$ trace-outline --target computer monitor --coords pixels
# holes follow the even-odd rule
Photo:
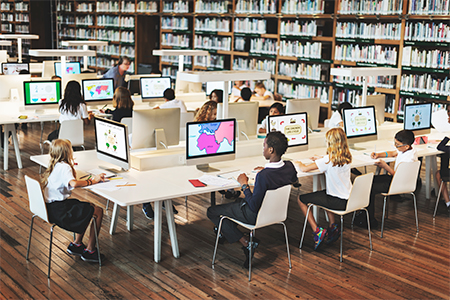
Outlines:
[[[104,78],[100,79],[82,79],[82,87],[83,97],[87,104],[99,104],[103,103],[107,101],[112,101],[114,93],[114,80],[109,78]]]
[[[166,109],[136,109],[133,111],[132,126],[133,130],[132,141],[132,148],[135,149],[156,147],[158,149],[163,149],[169,146],[179,144],[180,128],[180,108],[168,108]]]
[[[307,113],[303,111],[302,113],[286,114],[285,115],[269,116],[268,121],[268,132],[276,131],[280,131],[287,137],[288,141],[288,147],[295,147],[295,151],[303,151],[308,150],[308,142]]]
[[[25,74],[21,75],[0,75],[0,101],[16,101],[23,102],[23,82],[31,79],[31,74]]]
[[[47,108],[59,108],[59,102],[61,99],[61,81],[54,81],[48,80],[46,81],[27,81],[23,82],[24,98],[24,106],[26,110],[30,109],[38,111]]]
[[[69,74],[80,74],[81,72],[81,67],[80,62],[66,62],[64,75]],[[54,63],[55,75],[61,77],[62,77],[61,66],[61,62],[56,62]]]
[[[308,125],[309,129],[313,130],[317,130],[318,128],[320,109],[320,98],[309,98],[307,99],[291,99],[287,100],[286,107],[286,114],[296,113],[301,112],[306,112],[308,115]]]
[[[5,75],[19,75],[19,72],[22,70],[27,70],[25,71],[29,72],[29,63],[2,63],[1,65],[2,69],[2,73]]]
[[[171,88],[171,81],[170,77],[163,77],[151,78],[141,77],[140,80],[141,97],[142,99],[146,99],[163,98],[164,91],[169,88]]]
[[[427,103],[423,103],[405,104],[404,111],[404,130],[412,130],[416,136],[421,135],[429,134],[431,130],[431,123],[432,103],[431,102]]]
[[[130,79],[128,82],[128,90],[129,90],[131,95],[139,95],[140,93],[140,79]]]
[[[209,163],[236,159],[235,158],[236,148],[236,119],[224,119],[220,120],[203,122],[188,122],[186,125],[186,161],[187,165],[196,165],[198,169],[204,172],[208,172],[219,171],[219,170],[209,167]]]
[[[368,95],[366,101],[366,105],[369,106],[374,106],[375,108],[376,117],[377,123],[378,126],[384,123],[386,96],[385,94],[378,94],[376,95]]]
[[[258,116],[259,102],[253,101],[246,101],[248,102],[228,103],[228,118],[235,118],[237,121],[237,132],[238,140],[241,141],[246,139],[248,140],[252,137],[256,137],[257,133],[257,126]],[[221,118],[223,109],[223,104],[219,103],[217,106],[217,119]]]
[[[375,110],[374,106],[368,106],[364,107],[359,107],[344,109],[343,114],[344,129],[348,139],[349,145],[352,149],[357,150],[364,150],[364,148],[359,148],[354,146],[355,143],[359,143],[373,140],[377,140],[377,131]]]
[[[78,74],[67,74],[61,79],[62,83],[62,89],[64,92],[67,85],[67,83],[74,80],[80,83],[80,87],[82,84],[82,80],[85,79],[101,79],[102,76],[95,73],[82,73]]]
[[[224,91],[225,83],[225,82],[221,81],[223,82],[206,82],[206,95],[209,96],[213,90],[218,89]],[[228,95],[232,93],[232,83],[233,82],[229,81],[228,91]]]
[[[127,171],[130,167],[130,151],[128,141],[128,129],[127,125],[107,119],[95,117],[94,120],[95,134],[97,158],[104,161],[111,163],[118,166],[123,170]]]

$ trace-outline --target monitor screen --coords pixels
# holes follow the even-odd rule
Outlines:
[[[91,101],[110,101],[113,99],[114,91],[114,79],[109,79],[103,78],[105,79],[92,79],[82,80],[82,88],[84,100],[88,102]]]
[[[225,82],[206,82],[206,94],[209,96],[213,90],[218,89],[224,91]],[[228,88],[228,94],[231,94],[232,90],[232,83],[230,80]]]
[[[364,107],[360,107],[345,109],[343,111],[344,130],[348,138],[367,136],[373,135],[377,135],[376,122],[375,110],[374,106],[368,106]]]
[[[80,62],[66,62],[65,69],[65,73],[63,74],[79,74],[81,73],[81,69]],[[54,65],[55,71],[55,75],[61,77],[61,62],[55,62]]]
[[[149,78],[141,77],[140,80],[141,91],[141,95],[142,99],[161,98],[162,98],[165,90],[169,88],[171,88],[171,81],[170,77],[163,77]]]
[[[39,105],[58,104],[61,98],[61,81],[24,81],[24,102],[25,106],[35,105]]]
[[[287,138],[289,147],[306,145],[308,144],[307,113],[303,111],[302,113],[286,114],[285,115],[269,116],[268,121],[268,132],[279,131],[283,133]]]
[[[122,167],[124,169],[129,169],[129,160],[128,129],[126,125],[121,123],[106,119],[95,117],[94,122],[95,131],[96,149],[98,156],[98,158]]]
[[[2,68],[2,73],[5,75],[17,75],[19,74],[21,70],[27,70],[25,71],[29,72],[29,63],[3,63],[1,64]]]
[[[128,82],[128,88],[130,92],[131,95],[139,95],[140,93],[140,80],[138,79],[130,79]]]
[[[432,102],[426,103],[406,104],[404,111],[404,130],[416,130],[427,129],[431,128],[431,122]]]
[[[205,157],[225,155],[230,154],[234,154],[236,150],[236,137],[235,135],[236,119],[226,119],[222,120],[205,122],[187,122],[186,127],[187,132],[186,139],[186,160]]]

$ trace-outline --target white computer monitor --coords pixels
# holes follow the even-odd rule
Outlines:
[[[155,78],[149,77],[141,77],[140,80],[141,97],[142,99],[146,99],[163,98],[164,91],[169,88],[171,88],[171,81],[170,77],[159,77]]]
[[[259,102],[253,101],[247,101],[249,102],[228,103],[228,117],[237,119],[237,125],[236,129],[238,133],[237,134],[239,141],[246,140],[250,139],[252,137],[256,137],[257,133],[258,114],[259,106]],[[221,118],[223,109],[223,104],[219,103],[217,106],[217,119]]]
[[[123,170],[129,170],[130,166],[130,151],[128,141],[128,129],[127,125],[107,119],[95,117],[94,122],[97,158],[104,161],[111,163],[118,166]]]
[[[199,170],[205,172],[220,171],[209,167],[209,163],[236,159],[235,158],[236,148],[236,119],[224,119],[222,120],[204,122],[188,122],[186,125],[186,161],[187,165],[196,165]]]
[[[16,101],[23,102],[23,82],[31,79],[31,74],[25,74],[21,75],[0,75],[0,101]]]
[[[287,100],[286,107],[286,114],[296,113],[301,112],[307,112],[308,116],[308,120],[309,124],[308,125],[309,129],[313,130],[317,130],[318,128],[320,109],[320,98],[308,98],[306,99],[291,99]]]
[[[3,63],[1,64],[2,72],[5,75],[19,75],[20,71],[24,70],[28,72],[28,74],[30,70],[29,67],[29,63]]]
[[[412,130],[416,136],[419,135],[425,135],[430,133],[431,129],[431,125],[432,103],[430,102],[428,103],[423,103],[405,104],[404,111],[404,130]]]
[[[218,89],[224,91],[225,84],[226,83],[222,81],[220,82],[206,82],[206,95],[209,96],[213,90]],[[228,91],[228,95],[232,93],[232,83],[233,82],[229,81]]]
[[[56,81],[48,80],[46,81],[27,81],[23,82],[24,100],[24,106],[26,110],[34,110],[39,111],[48,108],[59,108],[59,102],[61,99],[61,81]]]
[[[368,106],[364,107],[359,107],[344,109],[343,114],[344,129],[348,139],[348,142],[351,148],[357,150],[364,150],[364,148],[358,148],[353,145],[356,143],[366,142],[368,141],[377,140],[377,131],[375,110],[374,106]]]
[[[65,70],[64,75],[69,74],[80,74],[81,72],[81,67],[80,62],[66,62]],[[61,66],[61,62],[56,62],[54,63],[54,67],[55,75],[61,77],[62,77]]]
[[[166,109],[136,109],[133,111],[132,124],[133,131],[132,138],[132,148],[135,149],[156,147],[158,149],[163,149],[173,145],[179,145],[180,129],[180,108],[168,108]]]
[[[269,116],[268,121],[268,132],[276,131],[280,131],[285,135],[288,140],[288,147],[295,147],[295,151],[303,151],[308,150],[308,140],[307,113],[303,111],[302,113],[286,114],[285,115]]]
[[[377,125],[380,125],[384,123],[385,104],[386,100],[386,95],[382,94],[379,94],[375,95],[368,95],[366,101],[366,105],[369,106],[374,106],[376,115]]]
[[[106,102],[112,101],[114,93],[114,80],[110,78],[103,78],[99,79],[82,79],[82,87],[83,97],[87,104],[100,104]]]

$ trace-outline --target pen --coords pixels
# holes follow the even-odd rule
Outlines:
[[[121,187],[132,186],[136,186],[136,184],[124,184],[122,185],[116,185],[116,187]]]
[[[107,105],[106,103],[100,110],[103,110]]]
[[[114,175],[105,176],[105,178],[110,178],[117,177],[117,175],[116,174],[112,174]]]
[[[88,175],[85,175],[79,178],[81,179],[85,178],[89,176],[90,176],[90,174],[86,174]]]

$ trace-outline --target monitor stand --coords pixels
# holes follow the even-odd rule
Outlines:
[[[248,140],[249,140],[249,138],[245,132],[247,131],[246,125],[244,120],[237,120],[238,139],[238,141],[242,141],[244,140],[243,137],[247,138],[245,139]]]
[[[167,143],[165,134],[164,129],[155,129],[155,142],[157,150],[167,149]]]
[[[201,165],[196,165],[196,168],[201,171],[206,173],[211,172],[217,172],[221,170],[214,168],[213,168],[208,165],[210,164],[199,164]]]
[[[112,173],[117,174],[128,172],[128,170],[126,170],[120,167],[115,168],[113,167],[108,167],[100,165],[98,166],[99,168]]]

